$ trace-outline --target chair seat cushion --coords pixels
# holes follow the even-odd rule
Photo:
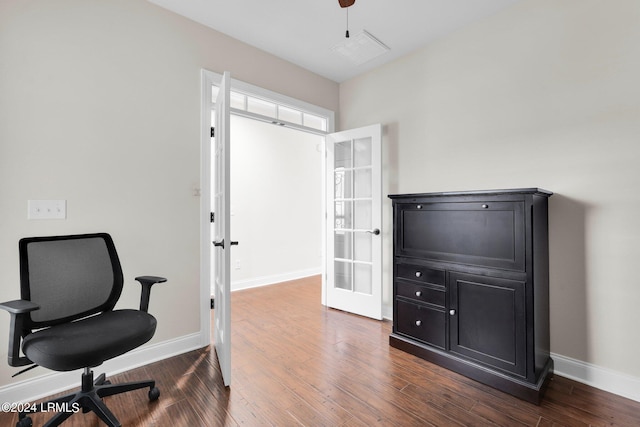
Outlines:
[[[98,366],[105,361],[122,354],[143,344],[150,340],[155,332],[157,322],[153,316],[143,311],[126,309],[105,312],[91,317],[68,323],[58,325],[29,334],[24,338],[22,348],[25,355],[36,364],[57,371],[68,371],[81,368]]]

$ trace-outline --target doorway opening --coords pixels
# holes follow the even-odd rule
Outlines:
[[[253,122],[254,126],[264,126],[296,134],[301,138],[316,138],[317,143],[311,143],[311,149],[320,160],[313,170],[323,176],[325,163],[324,136],[334,129],[334,115],[332,111],[241,82],[232,79],[229,103],[230,118],[234,121],[252,119],[244,123]],[[222,75],[202,70],[202,136],[201,231],[201,324],[200,335],[202,347],[211,343],[210,333],[211,329],[210,314],[212,263],[210,210],[212,181],[211,145],[214,135],[211,129],[215,114],[215,101]],[[246,257],[249,245],[234,235],[232,240],[239,241],[239,246],[234,246],[229,257],[233,259],[229,268],[236,289],[258,286],[310,274],[319,270],[324,271],[325,237],[324,180],[320,178],[319,195],[315,203],[318,208],[313,219],[321,225],[315,239],[320,240],[320,250],[310,249],[320,261],[311,266],[307,262],[293,269],[289,266],[299,253],[281,257],[290,264],[285,271],[273,274],[258,261],[252,261]],[[292,226],[293,222],[301,223],[302,219],[294,221],[282,213],[288,205],[297,203],[301,189],[293,189],[285,196],[272,197],[269,204],[254,202],[254,207],[236,206],[236,201],[243,205],[242,199],[235,198],[230,201],[230,224],[246,221],[247,212],[252,214],[263,213],[255,222],[262,222],[265,229],[271,229],[280,234],[271,240],[270,254],[277,253],[276,243],[286,234],[299,234]],[[296,160],[293,152],[272,150],[268,153],[279,157],[277,165],[271,173],[279,172],[280,176],[286,176],[286,171],[291,169]],[[278,186],[289,187],[301,182],[297,177],[289,175],[289,182]],[[268,180],[249,171],[242,176],[252,177],[256,180]],[[279,218],[263,221],[271,212],[280,213]],[[249,192],[256,192],[249,181]],[[233,225],[232,233],[236,233],[237,225]],[[309,170],[305,170],[304,176],[309,175]],[[240,248],[247,248],[244,255]],[[254,278],[247,278],[253,271]],[[229,152],[234,151],[233,143]],[[239,180],[231,178],[232,183]],[[254,271],[260,271],[257,276]]]
[[[231,234],[240,244],[231,250],[231,291],[266,285],[321,274],[323,259],[323,223],[324,219],[322,163],[324,137],[317,135],[232,114],[231,119]]]

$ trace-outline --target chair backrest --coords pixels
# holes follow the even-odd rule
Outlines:
[[[123,284],[123,276],[121,266],[111,237],[105,233],[76,235],[26,238],[19,241],[21,298],[39,304],[41,308],[30,313],[30,317],[25,325],[25,329],[35,329],[71,321],[105,311],[112,310],[120,296]]]

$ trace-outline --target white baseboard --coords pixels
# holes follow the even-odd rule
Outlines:
[[[96,373],[106,373],[107,377],[180,354],[202,347],[200,333],[196,333],[136,349],[116,358],[112,359],[95,369]],[[79,388],[82,370],[55,373],[50,371],[46,374],[1,387],[0,388],[0,402],[16,403],[21,402],[32,402],[43,397],[58,393],[66,390]]]
[[[551,356],[554,361],[554,372],[559,375],[588,385],[618,395],[640,402],[640,378],[635,377],[568,357],[552,353]]]
[[[322,274],[322,268],[320,267],[315,268],[290,272],[274,275],[260,277],[237,281],[232,281],[231,286],[231,292],[235,291],[264,286],[287,281],[299,279]]]

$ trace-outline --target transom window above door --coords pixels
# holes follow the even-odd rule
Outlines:
[[[266,100],[255,96],[232,90],[230,94],[230,108],[233,113],[283,126],[287,126],[313,133],[325,134],[329,131],[328,127],[327,118],[304,110],[299,108],[278,103],[271,100]],[[219,88],[212,84],[212,99],[216,99]]]

